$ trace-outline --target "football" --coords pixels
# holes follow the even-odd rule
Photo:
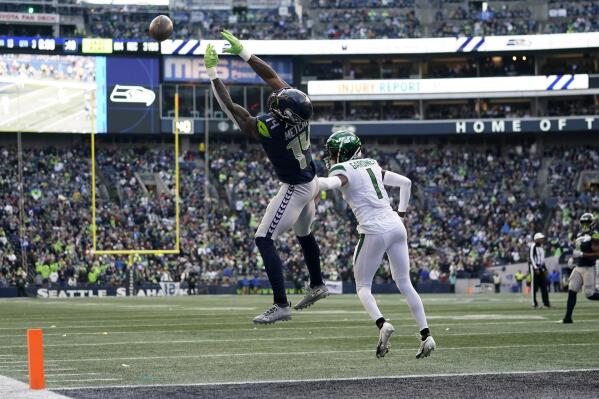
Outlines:
[[[171,20],[168,16],[164,15],[160,15],[154,18],[150,24],[149,29],[150,36],[157,41],[161,42],[169,38],[173,31],[173,24]]]

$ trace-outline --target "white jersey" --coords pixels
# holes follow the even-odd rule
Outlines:
[[[363,158],[336,164],[330,169],[329,176],[342,175],[347,177],[348,182],[340,188],[344,199],[351,207],[358,221],[358,233],[363,234],[378,234],[387,232],[401,224],[401,220],[398,214],[392,209],[389,198],[382,181],[382,170],[377,161],[367,158]]]

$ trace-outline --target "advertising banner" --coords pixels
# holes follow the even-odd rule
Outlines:
[[[164,57],[162,78],[166,82],[210,82],[204,66],[203,57]],[[220,57],[218,67],[219,78],[227,83],[262,84],[263,82],[255,73],[248,64],[238,57]],[[289,83],[293,83],[293,65],[290,59],[267,59],[264,60],[269,63],[282,78]]]
[[[507,77],[452,78],[434,79],[399,79],[377,80],[344,80],[312,81],[308,82],[308,93],[313,100],[338,100],[366,98],[403,98],[411,96],[417,96],[421,98],[426,94],[465,94],[470,93],[483,94],[507,92],[519,93],[524,92],[542,92],[569,91],[589,88],[589,76],[585,74],[578,74],[574,75],[521,76]]]
[[[592,134],[599,131],[599,116],[590,116],[586,117],[561,117],[509,119],[474,119],[452,120],[435,120],[366,121],[310,122],[310,133],[312,137],[327,137],[332,133],[339,130],[348,130],[362,136],[441,135],[468,134],[504,134],[541,133],[545,134],[575,132],[585,132]],[[221,134],[241,134],[235,125],[227,119],[211,120],[209,126],[210,132]],[[204,124],[198,119],[196,123],[196,134],[204,134]]]
[[[521,133],[544,133],[549,134],[563,132],[584,132],[593,133],[599,131],[599,116],[591,116],[587,117],[563,117],[508,119],[480,119],[429,121],[396,121],[362,122],[353,121],[349,122],[317,122],[311,123],[311,136],[328,137],[332,132],[343,129],[352,131],[359,135],[388,136],[411,135],[435,135],[458,134],[498,134]]]
[[[599,32],[580,33],[551,34],[543,35],[478,36],[431,38],[401,39],[360,39],[338,40],[247,40],[243,43],[249,47],[255,55],[286,55],[290,56],[309,55],[328,55],[385,54],[447,54],[489,52],[512,52],[547,50],[599,48]],[[161,43],[161,53],[168,55],[199,55],[204,53],[208,44],[212,44],[218,49],[224,48],[225,40],[168,40]]]
[[[65,287],[54,285],[47,287],[36,287],[31,285],[26,288],[26,295],[31,298],[54,299],[98,298],[106,297],[123,296],[129,296],[130,294],[127,287],[104,286],[92,285],[87,286]],[[146,297],[167,296],[184,296],[188,295],[186,283],[170,282],[158,284],[148,284],[135,288],[134,296]],[[235,294],[237,290],[233,287],[198,285],[196,288],[197,293],[208,294]],[[9,287],[7,288],[0,288],[0,298],[13,297],[19,296],[16,287]]]
[[[107,133],[160,133],[159,102],[159,60],[154,58],[106,57]]]
[[[164,296],[177,296],[181,294],[179,294],[180,288],[180,283],[178,282],[160,282],[160,287],[164,294]]]
[[[343,285],[342,281],[335,281],[325,280],[325,285],[326,285],[328,289],[330,294],[343,294]]]
[[[28,13],[6,12],[0,12],[0,22],[4,23],[27,24],[34,24],[38,25],[43,24],[58,24],[60,20],[59,14],[35,13]]]

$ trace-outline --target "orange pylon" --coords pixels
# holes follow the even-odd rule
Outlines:
[[[43,337],[41,329],[28,329],[27,332],[28,359],[29,371],[29,381],[30,389],[44,389],[45,387],[44,365],[43,356]]]

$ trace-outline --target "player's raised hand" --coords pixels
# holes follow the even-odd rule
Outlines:
[[[214,68],[217,66],[218,62],[218,55],[213,45],[212,44],[208,44],[206,51],[204,55],[204,61],[206,69],[210,68]]]
[[[240,55],[242,52],[244,47],[240,40],[227,30],[224,30],[221,34],[226,41],[230,44],[224,48],[222,52],[234,55]]]

